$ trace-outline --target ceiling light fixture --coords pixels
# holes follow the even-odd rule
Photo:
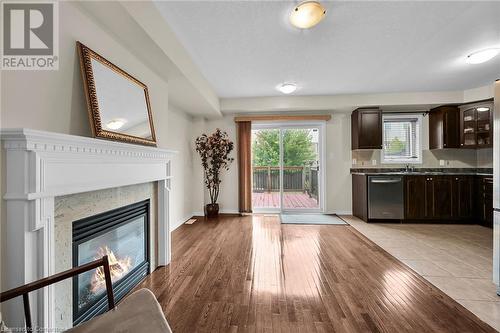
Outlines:
[[[490,60],[496,56],[500,53],[500,48],[489,48],[487,49],[481,50],[473,53],[467,56],[466,61],[467,63],[472,64],[478,64],[483,63]]]
[[[302,29],[307,29],[312,27],[316,25],[325,17],[326,13],[325,9],[319,2],[315,1],[305,1],[294,7],[290,15],[290,22],[296,27]]]
[[[479,112],[485,112],[490,110],[490,108],[488,107],[478,107],[476,110]]]
[[[121,119],[114,119],[105,124],[108,129],[115,130],[120,129],[126,122],[125,120]]]
[[[284,94],[289,94],[295,92],[297,88],[296,84],[292,83],[283,83],[277,87],[278,90]]]

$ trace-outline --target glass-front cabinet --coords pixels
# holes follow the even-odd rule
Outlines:
[[[492,147],[493,139],[493,133],[492,129],[493,125],[493,105],[490,101],[485,103],[479,103],[461,106],[460,111],[461,118],[460,121],[460,130],[461,148],[483,148]]]

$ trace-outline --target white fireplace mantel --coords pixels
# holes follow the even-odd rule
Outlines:
[[[98,139],[26,129],[1,129],[1,137],[6,156],[5,167],[6,187],[4,196],[7,220],[2,231],[5,236],[3,269],[5,270],[3,289],[9,289],[54,273],[54,198],[58,196],[149,182],[158,182],[158,265],[167,265],[170,261],[169,196],[171,180],[171,159],[175,151],[108,141]],[[49,288],[35,295],[31,295],[31,303],[34,320],[39,326],[53,328],[54,322],[54,301],[53,288]],[[21,299],[6,304],[4,316],[12,327],[24,324]]]

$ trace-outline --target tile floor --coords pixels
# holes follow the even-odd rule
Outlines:
[[[398,224],[380,224],[366,223],[353,216],[342,216],[349,224],[392,255],[397,258],[494,328],[500,331],[500,296],[496,296],[496,288],[492,281],[492,229],[474,225]]]

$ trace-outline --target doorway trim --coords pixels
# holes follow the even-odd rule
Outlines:
[[[319,121],[297,121],[275,122],[270,122],[258,121],[252,122],[252,130],[267,129],[279,129],[280,131],[279,139],[280,155],[280,208],[254,208],[252,202],[252,211],[256,213],[290,213],[292,212],[297,214],[306,213],[325,213],[326,193],[326,162],[326,121],[321,120]],[[286,129],[301,128],[310,128],[316,126],[319,130],[319,165],[320,165],[318,186],[319,200],[319,208],[315,209],[306,209],[302,208],[294,209],[284,209],[283,204],[283,153],[282,130]]]

